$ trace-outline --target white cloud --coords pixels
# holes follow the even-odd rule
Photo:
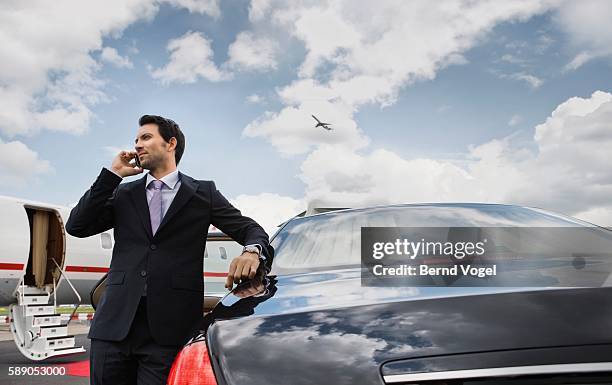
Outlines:
[[[476,198],[484,193],[468,188],[470,177],[469,173],[453,163],[430,159],[404,159],[399,155],[391,151],[380,149],[363,154],[347,149],[341,149],[330,147],[320,147],[311,153],[301,166],[301,178],[306,185],[306,201],[318,201],[325,206],[338,207],[359,207],[371,205],[410,202],[465,200],[471,197]]]
[[[612,171],[608,170],[606,158],[612,150],[612,104],[609,93],[596,92],[589,98],[572,98],[559,105],[547,120],[536,127],[533,151],[511,137],[497,139],[471,147],[456,161],[425,158],[411,159],[384,149],[368,150],[369,138],[363,134],[354,118],[362,105],[372,103],[384,106],[394,103],[400,89],[416,81],[432,79],[442,67],[461,62],[462,54],[475,45],[496,25],[505,21],[523,21],[554,8],[559,2],[435,2],[383,2],[376,7],[358,3],[317,1],[292,3],[290,7],[272,1],[257,1],[251,5],[250,18],[253,22],[271,23],[303,42],[306,53],[296,80],[277,90],[285,106],[279,111],[269,111],[245,127],[244,135],[264,137],[284,155],[307,154],[299,175],[306,185],[305,202],[317,201],[340,207],[405,202],[457,201],[480,202],[500,202],[532,205],[597,219],[612,225],[612,206],[607,198],[612,195]],[[608,47],[612,44],[594,44],[609,39],[611,32],[603,38],[600,23],[585,32],[581,21],[578,27],[571,25],[573,36],[583,36],[582,42],[591,41],[587,47]],[[524,82],[533,89],[541,87],[545,81],[532,73],[516,72],[499,77]],[[308,119],[312,113],[340,128],[330,133],[313,131]],[[601,3],[587,5],[590,10],[581,20],[593,20],[591,12],[608,8]],[[561,14],[581,5],[563,3]],[[518,114],[509,120],[508,125],[516,125],[523,119]],[[517,56],[507,56],[501,59],[519,65]],[[552,42],[546,38],[540,44],[545,50]]]
[[[275,58],[278,48],[277,43],[268,38],[255,36],[252,32],[245,31],[238,34],[235,41],[228,48],[228,59],[220,69],[214,62],[214,53],[211,47],[211,41],[200,32],[190,31],[180,37],[169,41],[167,49],[170,53],[170,62],[163,67],[156,69],[150,68],[152,77],[161,80],[163,84],[178,83],[195,83],[200,77],[213,82],[228,80],[234,77],[230,70],[239,71],[256,71],[261,72],[276,69],[277,63]]]
[[[221,14],[219,6],[218,0],[161,0],[162,3],[168,3],[177,7],[189,9],[188,10],[193,13],[207,14],[214,18],[219,18]]]
[[[43,128],[74,133],[83,133],[87,128],[92,115],[90,107],[106,99],[102,91],[104,83],[95,78],[99,66],[89,53],[101,49],[103,37],[120,34],[123,29],[136,20],[151,17],[158,10],[152,1],[127,1],[81,2],[75,1],[39,2],[25,2],[13,1],[3,2],[0,8],[0,18],[2,22],[0,29],[0,95],[4,105],[0,114],[0,131],[10,137],[17,135],[32,134]],[[62,126],[61,119],[66,119],[70,124]]]
[[[543,80],[531,74],[526,73],[522,72],[510,74],[501,74],[500,77],[504,79],[508,79],[520,81],[524,81],[527,84],[533,89],[539,88],[544,82]]]
[[[301,154],[310,151],[314,146],[325,144],[332,144],[338,147],[354,149],[362,148],[368,144],[369,140],[357,126],[353,118],[353,110],[340,102],[321,100],[314,99],[299,103],[296,107],[290,106],[285,108],[278,113],[266,112],[263,116],[249,124],[243,131],[243,135],[250,137],[264,136],[276,147],[281,154],[286,155]],[[320,91],[325,94],[325,90],[319,90],[317,84],[309,82],[309,84],[294,84],[294,88],[286,88],[284,94],[280,96],[286,100],[310,94],[316,94]],[[330,132],[319,127],[315,127],[316,121],[311,117],[312,113],[325,122],[332,123],[334,130]]]
[[[441,68],[461,61],[462,54],[482,40],[495,25],[509,21],[523,21],[554,8],[557,1],[527,2],[418,2],[388,1],[371,8],[367,3],[314,1],[293,3],[289,6],[274,1],[256,1],[251,4],[250,20],[255,23],[269,23],[303,42],[306,53],[296,80],[276,90],[284,107],[278,111],[268,111],[245,127],[243,135],[264,137],[283,155],[307,154],[299,176],[306,185],[304,201],[339,207],[408,202],[496,202],[532,205],[576,215],[585,219],[596,218],[599,224],[612,225],[612,204],[608,203],[612,192],[612,175],[607,160],[612,149],[612,94],[598,91],[588,98],[572,98],[559,105],[546,121],[537,126],[532,150],[511,136],[472,146],[455,160],[423,158],[406,158],[385,149],[368,149],[369,138],[360,130],[354,116],[364,104],[377,104],[383,107],[393,103],[402,88],[416,81],[432,79]],[[499,76],[527,83],[533,89],[543,86],[543,80],[526,71]],[[310,113],[334,124],[335,131],[328,132],[313,130]],[[508,125],[518,124],[522,118],[517,115],[509,119]],[[543,50],[552,43],[546,38],[540,42]],[[517,57],[505,57],[506,61],[517,64]]]
[[[565,71],[569,71],[578,69],[580,67],[596,57],[597,56],[592,53],[588,52],[581,52],[575,56],[564,68]]]
[[[300,177],[307,187],[303,201],[290,198],[282,205],[280,197],[272,195],[267,199],[262,196],[244,198],[236,205],[250,207],[260,204],[252,215],[268,223],[281,221],[302,210],[306,203],[317,202],[319,206],[347,207],[359,207],[382,204],[432,202],[488,202],[518,204],[554,210],[605,226],[612,226],[612,204],[609,199],[612,193],[612,171],[608,166],[609,155],[612,151],[612,93],[597,91],[587,98],[573,97],[560,104],[543,123],[536,126],[534,140],[535,150],[529,150],[511,137],[496,139],[471,147],[455,161],[429,158],[406,158],[389,150],[377,149],[369,151],[336,145],[320,145],[307,156],[301,167]],[[279,217],[268,221],[265,217],[276,210]]]
[[[241,210],[242,214],[250,217],[257,221],[266,231],[270,236],[277,230],[277,226],[292,217],[307,209],[304,200],[282,196],[272,193],[262,193],[257,195],[240,195],[230,201],[233,205]]]
[[[556,14],[556,20],[558,25],[568,36],[572,47],[576,54],[572,61],[566,65],[565,70],[571,70],[576,69],[592,59],[600,57],[605,57],[612,58],[612,25],[610,21],[612,18],[612,2],[605,0],[584,0],[578,2],[565,0],[559,8]]]
[[[261,96],[257,94],[252,94],[248,96],[247,95],[246,101],[253,104],[259,104],[265,102],[265,99]]]
[[[502,61],[513,64],[522,65],[525,63],[525,60],[518,57],[514,55],[510,54],[505,54],[499,59]]]
[[[100,57],[103,61],[110,63],[119,68],[133,68],[133,63],[126,57],[120,56],[115,48],[109,47],[103,47]]]
[[[163,67],[158,69],[153,69],[151,72],[152,77],[159,80],[164,84],[177,83],[194,83],[201,77],[213,82],[216,82],[229,79],[230,75],[217,67],[213,60],[213,51],[211,47],[211,42],[199,32],[189,31],[181,37],[170,40],[167,45],[167,49],[170,53],[170,62]]]
[[[478,43],[493,27],[501,22],[522,20],[547,11],[555,1],[526,1],[506,2],[490,1],[470,2],[452,1],[444,2],[387,0],[374,5],[366,1],[304,1],[288,3],[277,1],[256,1],[251,4],[250,19],[255,24],[254,31],[268,24],[278,29],[280,34],[293,36],[303,43],[306,53],[299,69],[298,78],[287,86],[279,88],[278,92],[286,106],[279,112],[269,111],[245,127],[244,135],[266,137],[283,155],[306,153],[319,145],[337,144],[349,148],[359,148],[369,143],[354,119],[355,114],[363,104],[377,104],[383,107],[394,103],[400,90],[404,87],[417,81],[433,79],[439,70],[450,65],[459,65],[466,62],[463,54]],[[313,131],[308,121],[310,115],[320,112],[340,128],[331,135]],[[541,85],[541,80],[532,75],[525,74],[520,78],[534,87]]]
[[[55,171],[48,161],[40,159],[35,151],[31,150],[23,143],[19,141],[15,141],[5,142],[0,139],[0,185],[7,187],[22,187],[37,176],[52,173]]]
[[[249,8],[249,19],[253,22],[261,21],[269,9],[271,5],[271,0],[251,0]]]
[[[537,39],[537,43],[535,46],[535,52],[542,54],[554,43],[555,43],[555,39],[548,35],[544,32],[541,32]]]
[[[306,201],[320,201],[326,204],[356,207],[377,204],[417,202],[494,202],[519,204],[540,207],[565,213],[603,225],[612,226],[612,203],[609,198],[612,194],[612,171],[609,167],[609,155],[612,151],[612,94],[598,91],[588,98],[573,97],[558,106],[547,120],[536,127],[534,138],[536,151],[528,150],[511,138],[496,139],[468,149],[461,162],[426,158],[406,159],[393,152],[381,149],[366,152],[354,151],[331,146],[321,146],[310,154],[302,165],[301,178],[306,185]]]
[[[275,58],[278,48],[277,44],[273,40],[263,37],[255,37],[253,33],[247,31],[238,34],[235,41],[228,47],[228,54],[229,58],[227,64],[231,68],[242,71],[260,71],[273,70],[277,68],[277,62]]]
[[[518,124],[522,121],[522,117],[520,115],[516,114],[512,116],[508,122],[509,127],[510,126],[514,126]]]
[[[87,130],[93,115],[91,110],[95,105],[108,99],[104,92],[105,82],[98,79],[96,74],[100,66],[92,57],[93,53],[102,49],[103,38],[118,38],[124,29],[136,21],[153,19],[159,8],[160,0],[130,0],[86,1],[62,0],[50,2],[8,0],[0,3],[0,98],[3,102],[3,107],[0,111],[0,132],[9,137],[20,135],[32,135],[43,129],[79,134]],[[209,0],[167,0],[163,3],[218,17],[219,13],[217,2]]]
[[[519,40],[514,40],[509,42],[504,45],[509,52],[501,56],[500,61],[516,65],[523,68],[533,67],[534,59],[538,59],[537,56],[544,55],[556,40],[549,36],[546,29],[537,29],[535,39],[530,39],[529,41]]]

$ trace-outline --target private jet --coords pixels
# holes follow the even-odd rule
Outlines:
[[[331,124],[332,123],[327,123],[321,122],[318,118],[313,115],[311,115],[317,122],[316,126],[315,124],[315,128],[317,127],[321,127],[329,131],[333,130],[331,129],[333,128],[329,127]]]
[[[79,304],[91,304],[95,307],[100,285],[109,269],[114,241],[113,231],[109,230],[87,238],[76,238],[66,232],[65,225],[71,210],[67,207],[10,197],[0,196],[0,244],[2,248],[0,254],[0,306],[9,306],[9,315],[1,317],[6,320],[17,348],[24,356],[33,361],[42,361],[52,357],[83,353],[86,349],[75,345],[75,337],[68,334],[68,325]],[[207,233],[202,234],[208,241],[204,255],[203,277],[205,288],[203,311],[209,311],[227,291],[223,286],[232,258],[242,253],[242,246],[212,226]],[[55,310],[61,305],[73,305],[72,315],[66,319]]]

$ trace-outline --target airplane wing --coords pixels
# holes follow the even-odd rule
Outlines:
[[[314,115],[310,115],[319,123],[321,123]]]

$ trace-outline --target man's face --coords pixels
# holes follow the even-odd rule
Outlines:
[[[168,157],[174,157],[174,152],[168,151],[170,144],[164,141],[163,137],[159,134],[159,130],[157,124],[152,123],[150,124],[145,124],[138,129],[137,136],[135,140],[135,150],[138,154],[139,160],[141,164],[142,168],[152,170],[166,163]]]

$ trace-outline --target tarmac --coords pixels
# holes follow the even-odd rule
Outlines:
[[[68,326],[68,334],[76,336],[76,346],[83,346],[87,352],[78,354],[53,358],[43,361],[34,362],[27,359],[19,352],[12,339],[8,324],[0,324],[0,385],[54,385],[89,384],[89,355],[90,341],[86,335],[89,329],[89,321],[72,320]],[[42,375],[33,375],[34,370],[38,371]],[[22,372],[29,373],[23,376]]]

